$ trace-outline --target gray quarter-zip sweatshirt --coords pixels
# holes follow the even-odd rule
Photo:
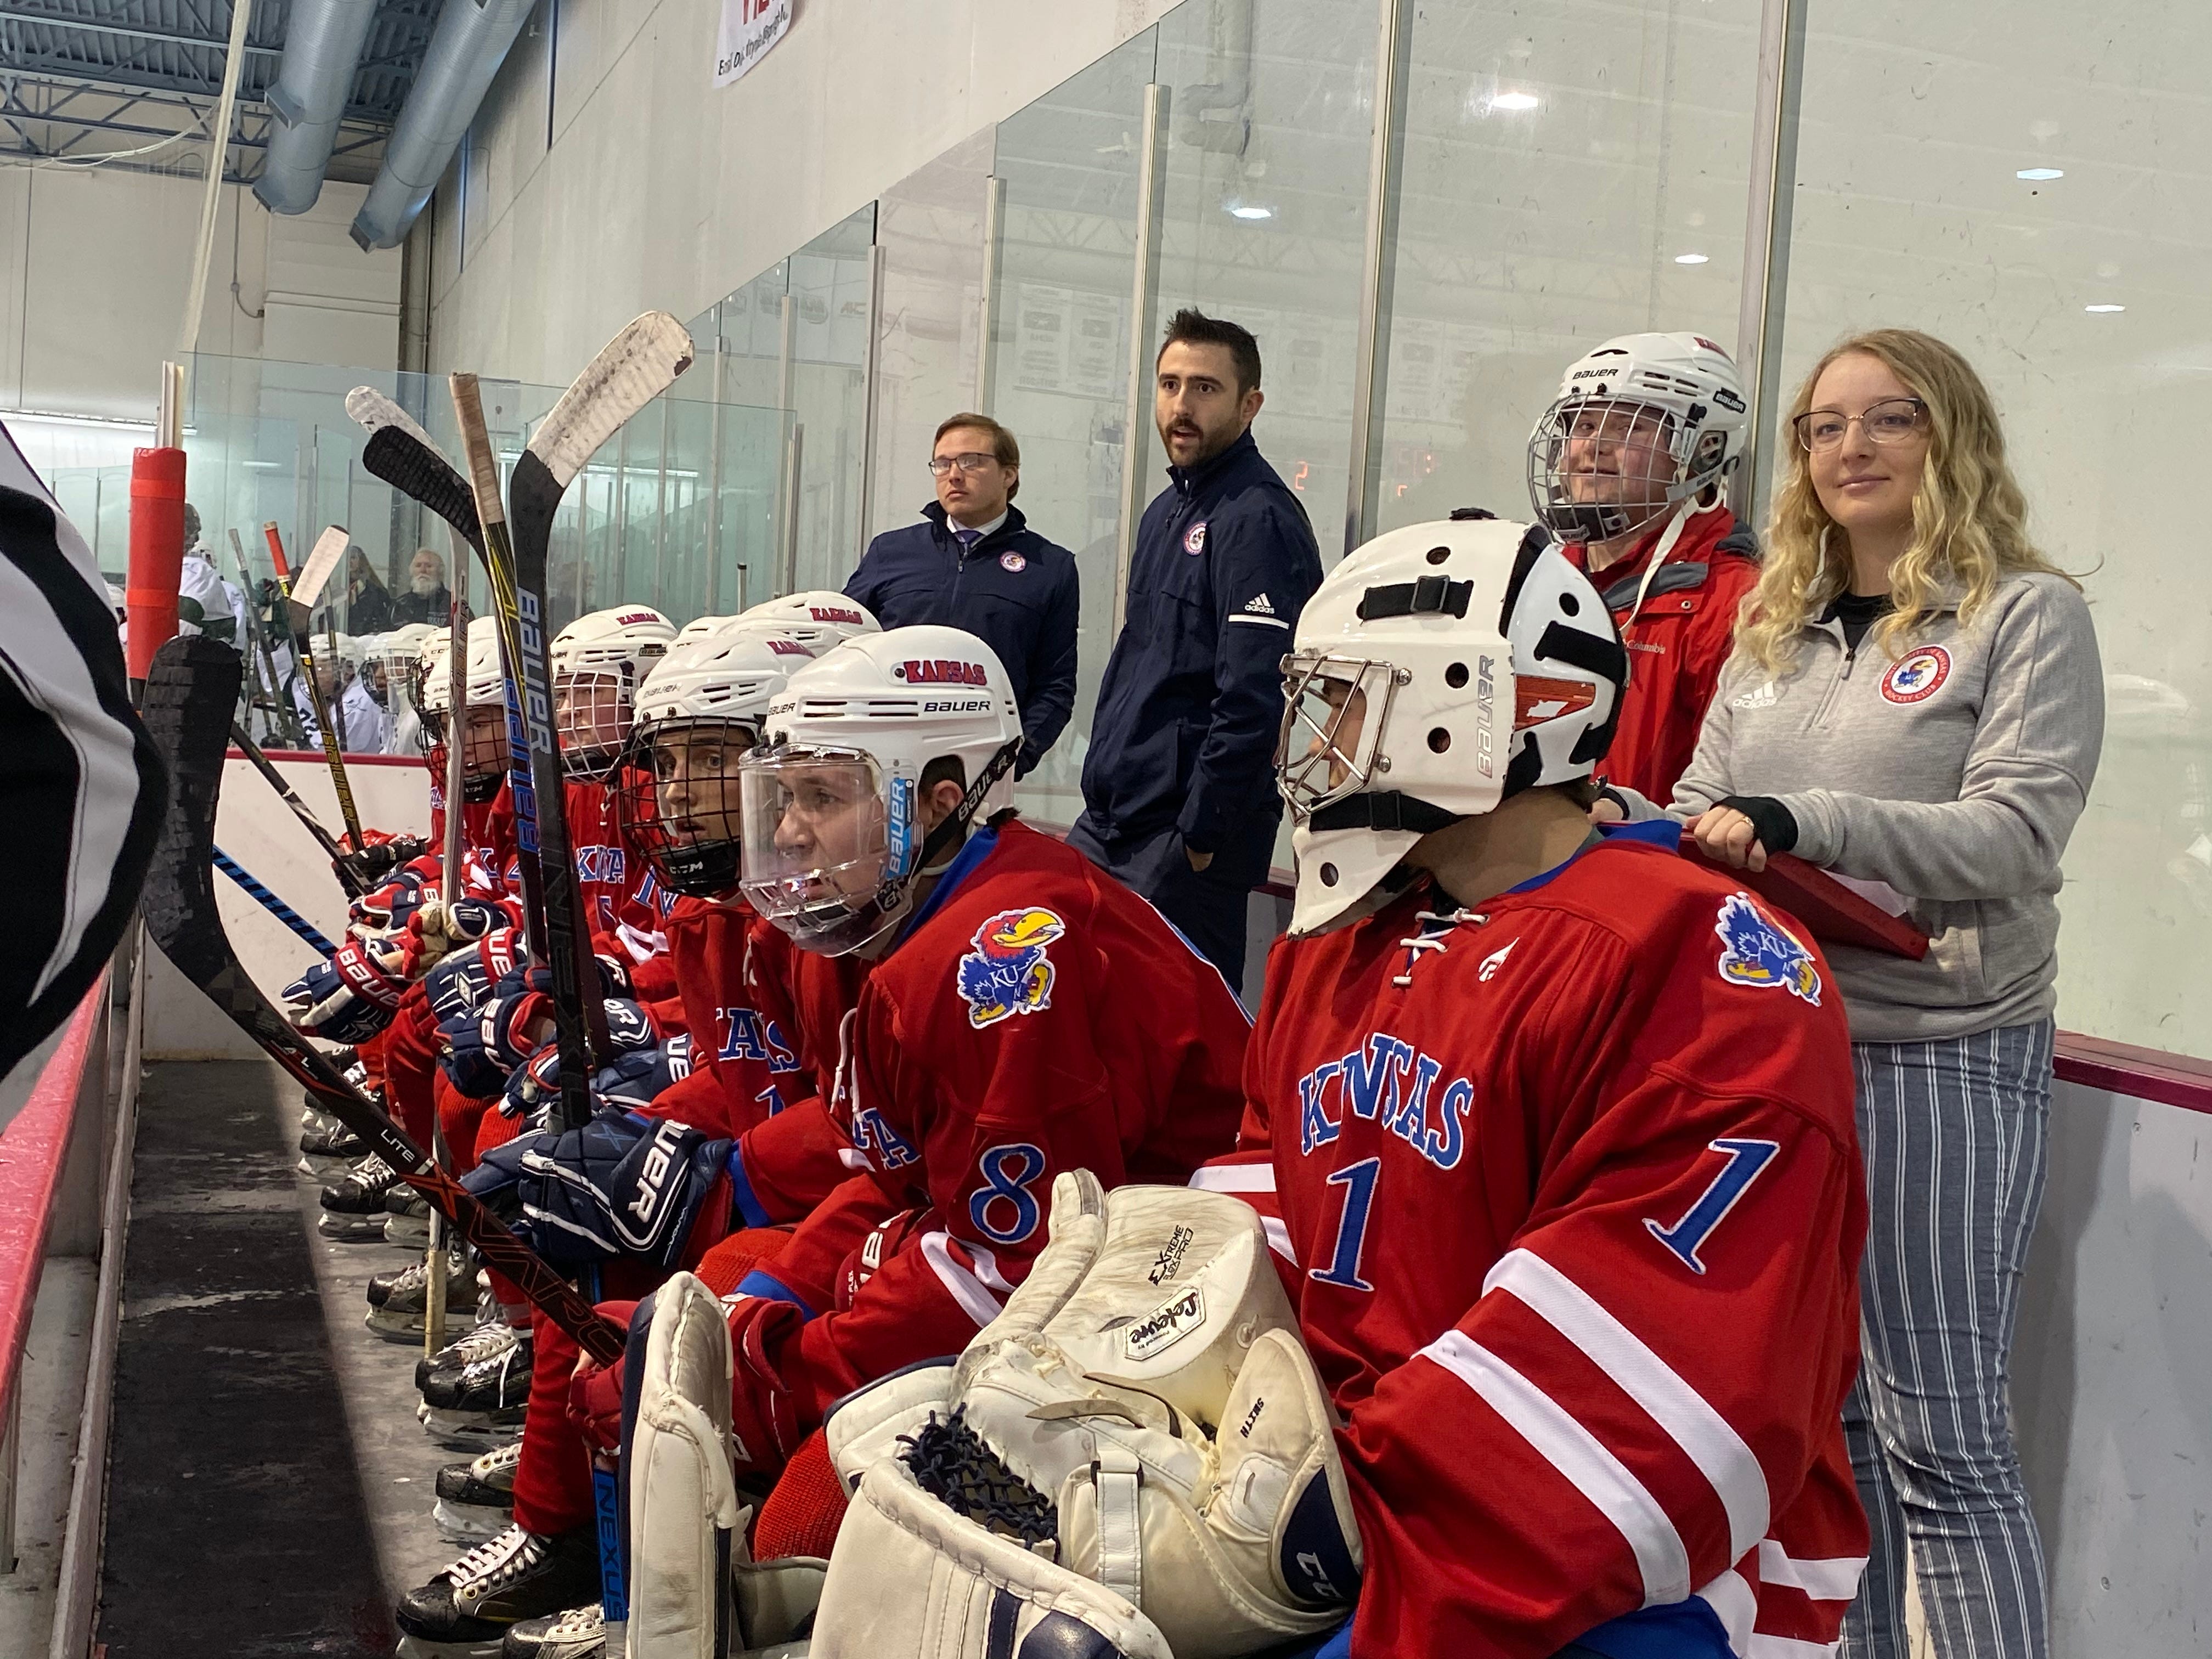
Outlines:
[[[2093,781],[2102,743],[2104,712],[2100,659],[2087,601],[2063,578],[2033,573],[2006,577],[1969,628],[1960,628],[1954,595],[1894,661],[1869,633],[1855,652],[1832,620],[1807,624],[1793,671],[1778,678],[1738,658],[1725,669],[1669,811],[1686,818],[1731,794],[1778,797],[1800,825],[1795,854],[1842,875],[1885,883],[1911,900],[1911,919],[1931,937],[1929,954],[1918,963],[1841,945],[1828,950],[1856,1041],[1900,1042],[1951,1038],[2043,1018],[2054,1010],[2060,860]]]

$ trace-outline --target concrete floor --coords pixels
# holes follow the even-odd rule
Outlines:
[[[367,1659],[392,1651],[392,1604],[459,1553],[437,1540],[428,1520],[435,1469],[463,1455],[434,1446],[414,1418],[413,1348],[380,1340],[361,1326],[366,1279],[404,1264],[404,1253],[384,1244],[334,1245],[316,1234],[317,1184],[296,1174],[299,1092],[274,1066],[260,1060],[156,1065],[142,1098],[117,1390],[100,1637],[113,1659],[240,1659],[283,1653]]]

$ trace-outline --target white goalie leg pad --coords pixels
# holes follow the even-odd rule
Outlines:
[[[633,1659],[723,1659],[732,1648],[730,1577],[733,1539],[740,1537],[744,1515],[734,1486],[730,1450],[732,1353],[725,1313],[718,1298],[694,1275],[680,1272],[659,1289],[647,1342],[644,1377],[629,1453],[630,1597],[628,1650]]]
[[[849,1498],[872,1462],[898,1451],[900,1440],[949,1409],[955,1361],[943,1358],[902,1368],[847,1395],[831,1406],[824,1421],[826,1449]]]
[[[869,1468],[837,1537],[811,1645],[813,1659],[1176,1659],[1160,1630],[1121,1596],[955,1513],[921,1491],[900,1460],[886,1457]]]

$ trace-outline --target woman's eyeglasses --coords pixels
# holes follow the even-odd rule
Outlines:
[[[1842,444],[1853,421],[1861,422],[1868,440],[1877,445],[1894,445],[1906,441],[1923,427],[1927,405],[1916,397],[1886,399],[1870,405],[1861,416],[1849,416],[1832,410],[1811,410],[1796,416],[1791,424],[1800,446],[1808,453],[1825,453]]]

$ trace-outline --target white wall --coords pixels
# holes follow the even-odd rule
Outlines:
[[[159,363],[178,356],[204,195],[199,180],[106,167],[85,171],[0,165],[0,406],[149,420],[157,400]],[[398,250],[363,255],[345,234],[365,188],[331,182],[312,212],[294,218],[270,215],[239,186],[223,186],[198,344],[206,353],[386,368],[396,362],[400,263]]]
[[[707,0],[547,0],[509,56],[465,151],[441,184],[435,202],[431,364],[563,385],[605,338],[641,310],[658,307],[689,319],[971,133],[1011,113],[1158,20],[1170,0],[1063,0],[1048,7],[1016,0],[800,0],[791,31],[742,81],[719,91],[709,83],[720,6]]]

